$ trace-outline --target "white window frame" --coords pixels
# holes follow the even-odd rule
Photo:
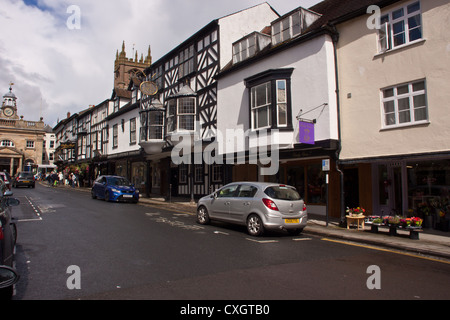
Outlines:
[[[0,146],[3,147],[13,147],[15,146],[13,142],[10,140],[5,139],[7,140],[2,140]]]
[[[26,143],[26,147],[27,149],[31,149],[35,148],[35,141],[31,140],[27,140]]]
[[[151,140],[163,140],[164,136],[164,112],[162,111],[152,111],[148,113],[148,128],[149,126],[148,139]]]
[[[272,82],[268,81],[261,84],[255,86],[251,88],[251,126],[253,130],[257,130],[261,129],[270,128],[272,127],[272,97],[271,86]],[[266,95],[265,99],[265,103],[258,104],[257,97],[257,89],[265,86]],[[258,112],[264,108],[268,109],[267,110],[267,119],[264,119],[267,121],[267,125],[263,126],[260,126],[260,121]]]
[[[283,79],[281,80],[276,80],[276,104],[277,126],[280,127],[287,127],[288,123],[288,117],[287,112],[288,112],[287,91],[287,81]],[[282,105],[284,105],[284,116],[285,122],[283,123],[280,122],[281,117],[280,117],[282,110]],[[281,83],[284,83],[284,95],[280,94],[281,87],[280,86]]]
[[[173,133],[179,131],[195,131],[196,127],[196,97],[180,97],[180,98],[169,100],[167,110],[167,115],[166,119],[167,123],[167,133]],[[184,119],[188,118],[192,118],[192,126],[186,126],[183,124],[187,123]],[[184,108],[191,108],[183,103],[188,101],[192,101],[192,110],[187,110]]]
[[[272,24],[271,29],[272,27],[272,41],[273,45],[281,43],[294,37],[301,33],[302,19],[301,11],[299,10],[290,15]],[[295,20],[296,17],[299,20]]]
[[[137,139],[136,134],[137,130],[136,129],[137,127],[136,122],[136,118],[131,118],[129,122],[130,122],[130,145],[135,144],[136,144]]]
[[[380,28],[378,31],[378,52],[383,53],[387,51],[409,45],[423,40],[423,24],[421,2],[419,1],[411,1],[384,14],[380,18]],[[416,39],[410,40],[410,31],[420,29],[420,37]],[[394,25],[403,23],[403,31],[395,34]],[[395,37],[400,35],[403,34],[404,42],[399,44],[395,44]],[[415,16],[419,16],[419,25],[412,27],[410,24]],[[418,4],[420,8],[408,13],[408,9],[413,7]],[[398,12],[403,11],[402,15],[397,17],[393,15]]]
[[[116,125],[113,125],[113,142],[112,147],[113,149],[118,148],[118,124],[114,124]]]
[[[426,79],[401,84],[381,89],[381,101],[382,129],[388,129],[429,123],[429,115],[427,101]],[[416,120],[417,116],[416,112],[425,111],[425,116]],[[409,121],[404,120],[409,114]],[[420,89],[422,83],[424,89]],[[424,105],[420,104],[423,100]],[[407,88],[408,92],[404,92]],[[385,95],[390,92],[392,94]]]

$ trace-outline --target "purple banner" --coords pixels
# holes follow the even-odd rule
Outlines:
[[[312,123],[300,121],[299,124],[299,142],[302,143],[314,145],[315,144],[314,129],[314,123]]]

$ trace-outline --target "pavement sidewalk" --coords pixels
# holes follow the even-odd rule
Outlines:
[[[450,259],[450,232],[441,232],[433,230],[425,229],[420,233],[419,240],[409,239],[409,231],[398,230],[396,236],[390,236],[388,229],[380,228],[379,233],[372,233],[369,226],[365,226],[364,230],[353,228],[348,229],[340,227],[337,219],[329,219],[328,226],[324,216],[313,215],[309,215],[309,219],[308,224],[304,231],[304,234],[312,234],[321,236],[327,238],[337,239],[378,246],[396,250],[406,251],[412,253],[443,259]],[[171,201],[167,201],[163,198],[152,198],[140,197],[140,203],[171,210],[188,213],[194,215],[196,212],[196,204],[184,198],[175,198]],[[82,191],[90,192],[90,188],[73,188]]]

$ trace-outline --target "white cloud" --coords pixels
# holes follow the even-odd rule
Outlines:
[[[113,81],[113,67],[116,51],[121,49],[122,41],[126,42],[127,57],[133,57],[133,48],[146,57],[149,44],[151,46],[153,61],[158,59],[213,20],[260,3],[263,1],[245,0],[212,1],[208,0],[94,0],[76,0],[72,1],[48,0],[3,0],[0,10],[0,87],[0,94],[7,93],[10,80],[15,83],[13,90],[18,98],[18,113],[28,120],[38,120],[42,115],[47,124],[54,126],[58,118],[63,119],[68,111],[72,113],[85,109],[90,105],[99,103],[111,96]],[[275,0],[267,2],[279,13],[283,14],[299,6],[309,7],[320,0]],[[80,29],[69,30],[66,23],[71,14],[67,9],[70,5],[78,6],[81,12]]]

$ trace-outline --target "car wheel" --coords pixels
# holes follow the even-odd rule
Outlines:
[[[107,191],[106,190],[104,200],[107,201],[109,201],[109,192]]]
[[[261,236],[264,232],[264,228],[263,223],[261,219],[258,215],[254,214],[253,214],[249,216],[247,220],[247,227],[248,233],[252,236]]]
[[[94,194],[96,193],[92,190],[91,191],[91,195],[92,199],[96,199],[98,197]]]
[[[197,209],[197,222],[200,224],[205,225],[210,223],[210,219],[207,208],[203,206],[202,206]]]

